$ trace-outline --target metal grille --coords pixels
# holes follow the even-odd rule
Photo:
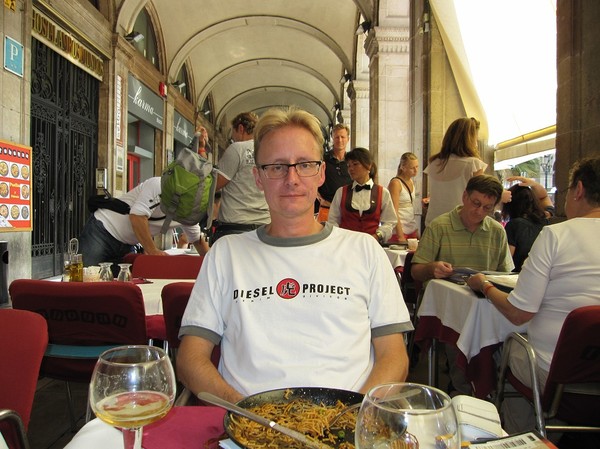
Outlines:
[[[86,206],[87,198],[95,192],[95,170],[97,161],[98,105],[99,81],[36,40],[32,40],[31,140],[33,159],[33,197],[32,278],[44,278],[62,273],[62,260],[70,239],[78,236],[88,215]]]

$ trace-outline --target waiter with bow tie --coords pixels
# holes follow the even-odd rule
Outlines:
[[[340,227],[370,234],[381,243],[387,242],[391,237],[397,223],[397,215],[389,191],[384,187],[373,182],[377,170],[371,154],[367,149],[358,147],[348,152],[346,156],[348,171],[353,182],[338,189],[334,196],[329,213],[328,222]]]

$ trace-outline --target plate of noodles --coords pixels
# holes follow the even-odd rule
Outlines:
[[[251,410],[282,425],[289,427],[339,449],[353,449],[355,422],[358,409],[350,411],[337,420],[333,428],[330,428],[329,423],[339,412],[349,405],[360,403],[364,397],[360,393],[344,390],[316,387],[291,388],[272,390],[250,396],[238,402],[238,406]],[[224,428],[230,439],[239,446],[246,449],[264,449],[271,448],[304,449],[303,445],[272,429],[267,428],[247,419],[228,412],[224,419]]]

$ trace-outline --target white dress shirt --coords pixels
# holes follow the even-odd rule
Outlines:
[[[382,198],[380,224],[377,230],[383,235],[384,242],[390,239],[397,223],[397,217],[391,197],[387,188],[383,187],[382,192]],[[364,189],[360,191],[355,191],[355,187],[360,184],[353,182],[352,187],[354,191],[352,194],[352,207],[358,211],[361,216],[364,211],[370,209],[371,205],[371,189]],[[343,186],[336,191],[336,192],[330,207],[328,221],[337,227],[341,222],[341,204],[342,192]],[[363,185],[370,185],[372,189],[375,185],[372,179]]]

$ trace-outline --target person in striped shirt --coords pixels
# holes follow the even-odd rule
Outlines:
[[[411,273],[414,279],[425,282],[431,279],[446,278],[453,274],[455,267],[467,267],[479,271],[491,271],[510,272],[514,267],[504,227],[491,216],[502,195],[503,187],[496,177],[488,175],[479,175],[470,179],[462,196],[462,204],[436,218],[425,228],[417,250],[413,257]],[[446,345],[451,383],[448,388],[450,394],[455,389],[462,394],[471,394],[471,387],[463,373],[454,363],[457,349],[452,345]]]

